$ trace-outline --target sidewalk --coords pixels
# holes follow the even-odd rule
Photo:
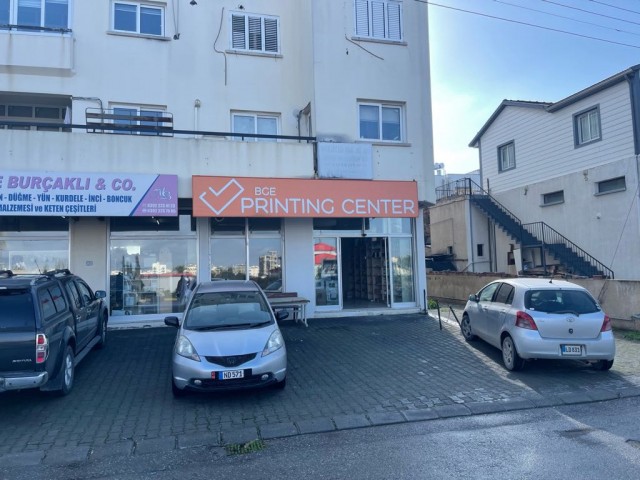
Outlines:
[[[128,456],[201,446],[218,447],[263,439],[431,419],[606,400],[640,395],[640,344],[618,338],[618,356],[611,372],[599,372],[579,362],[538,361],[516,374],[503,369],[499,351],[481,342],[466,344],[453,317],[442,309],[442,331],[437,318],[421,314],[321,319],[311,319],[307,328],[293,322],[284,322],[283,328],[289,360],[287,389],[199,395],[173,399],[169,382],[170,356],[176,330],[166,327],[109,331],[107,347],[88,356],[77,368],[74,391],[67,397],[55,398],[36,391],[10,392],[0,395],[0,474],[20,465],[64,464],[120,455]]]

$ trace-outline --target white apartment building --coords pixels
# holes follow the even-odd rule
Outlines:
[[[109,291],[111,322],[154,320],[183,309],[177,282],[183,277],[188,283],[216,278],[251,278],[267,289],[297,293],[309,300],[308,316],[423,310],[426,296],[423,209],[435,202],[429,68],[427,5],[423,2],[387,0],[148,0],[2,0],[0,6],[0,268],[22,273],[69,267],[96,288]]]

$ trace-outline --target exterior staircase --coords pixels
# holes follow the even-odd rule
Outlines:
[[[551,255],[561,264],[566,272],[575,275],[588,277],[599,276],[614,279],[614,272],[574,243],[545,223],[539,222],[523,224],[521,220],[469,178],[455,181],[453,186],[449,184],[437,189],[437,199],[445,198],[450,194],[467,196],[470,202],[491,219],[509,236],[519,243],[522,249],[535,248],[540,248],[542,252],[543,267],[546,272],[546,255]]]

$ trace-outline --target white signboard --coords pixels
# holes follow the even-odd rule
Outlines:
[[[178,186],[177,175],[129,174],[61,172],[6,171],[0,174],[0,215],[25,216],[177,216]]]
[[[318,166],[318,173],[320,178],[370,179],[373,179],[372,154],[372,145],[368,143],[340,143],[320,142],[317,144]]]

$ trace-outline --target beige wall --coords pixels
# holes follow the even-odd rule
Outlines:
[[[615,327],[625,329],[640,330],[640,320],[633,317],[640,314],[640,281],[609,280],[599,279],[571,279],[570,281],[583,286],[599,301],[602,307],[612,320]],[[448,273],[429,272],[427,280],[429,296],[430,299],[437,299],[441,305],[465,303],[469,295],[478,291],[486,284],[496,279],[509,277],[492,274]]]

